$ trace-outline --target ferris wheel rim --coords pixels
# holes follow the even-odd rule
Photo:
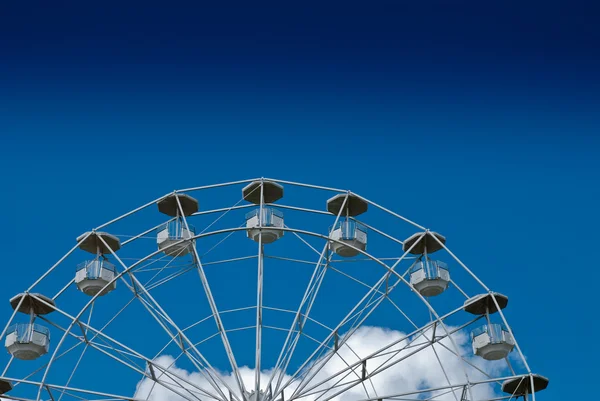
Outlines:
[[[109,221],[88,232],[81,236],[81,241],[76,245],[52,267],[30,286],[30,288],[26,291],[27,295],[31,291],[67,257],[76,250],[79,244],[84,241],[91,235],[93,235],[106,227],[119,220],[127,217],[145,208],[158,203],[173,194],[184,193],[225,186],[242,184],[252,182],[258,180],[267,180],[283,184],[303,186],[328,191],[337,192],[341,195],[346,194],[346,198],[351,194],[355,195],[367,202],[380,208],[385,211],[418,228],[423,230],[421,238],[431,231],[368,200],[359,195],[352,192],[333,188],[316,186],[288,181],[263,178],[258,179],[251,179],[211,185],[200,187],[195,187],[174,191],[172,193],[166,194],[155,200],[132,210],[119,217]],[[59,350],[67,336],[76,324],[83,316],[89,308],[93,308],[94,303],[100,295],[96,294],[90,300],[80,311],[71,323],[58,344],[55,348],[47,367],[43,378],[39,385],[38,398],[39,400],[43,385],[47,385],[45,381]],[[120,279],[126,274],[131,273],[133,269],[141,263],[156,255],[160,254],[163,250],[157,250],[147,255],[138,261],[128,266],[119,259],[117,255],[99,235],[99,237],[110,250],[111,254],[121,263],[124,270],[116,275],[111,282],[115,282]],[[173,247],[181,243],[188,241],[192,241],[192,246],[197,256],[195,240],[217,235],[245,231],[246,227],[232,227],[227,229],[217,230],[211,232],[196,234],[189,239],[185,239],[168,246]],[[401,276],[383,261],[365,250],[350,245],[350,247],[368,259],[382,266],[387,270],[386,274],[394,274],[407,286],[414,289],[408,281]],[[454,342],[443,320],[428,300],[417,291],[413,291],[421,301],[430,311],[436,318],[435,322],[440,324],[443,329],[452,343],[458,356],[459,352],[457,345]],[[304,235],[319,238],[327,243],[332,242],[342,242],[328,236],[307,230],[292,228],[286,226],[280,229],[285,232],[290,232],[297,235]],[[442,243],[434,236],[433,237],[439,242],[441,247],[447,251],[455,260],[491,294],[492,293],[476,275],[472,272]],[[522,358],[527,371],[531,376],[531,371],[528,366],[518,344],[515,340],[517,350]],[[511,328],[507,323],[499,307],[498,307],[500,315],[509,329]],[[463,370],[466,378],[466,382],[469,383],[468,373],[463,365]],[[273,398],[277,397],[289,383],[284,385],[279,393],[275,394]],[[123,246],[137,238],[131,238],[122,244]],[[401,261],[409,252],[408,250],[397,262]],[[183,221],[187,224],[187,216],[183,215]],[[326,401],[336,396],[334,395],[329,398],[326,398],[322,401]],[[239,401],[235,394],[229,395]],[[261,202],[260,207],[266,206],[271,204],[264,204]],[[275,206],[288,207],[285,205],[273,204]],[[241,398],[245,400],[244,392],[242,391]],[[2,336],[4,336],[8,326],[3,331]],[[243,207],[252,207],[257,205],[251,205]],[[492,294],[492,298],[497,304],[496,300]],[[344,392],[349,390],[347,388],[341,391]],[[332,215],[323,211],[323,214]],[[226,394],[222,394],[224,400]],[[20,380],[10,379],[18,382]],[[257,310],[261,308],[255,306]],[[200,259],[197,263],[201,264]],[[341,216],[338,214],[337,219]],[[257,374],[261,371],[257,370]]]

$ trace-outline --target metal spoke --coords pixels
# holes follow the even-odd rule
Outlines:
[[[411,337],[419,334],[433,327],[437,320],[425,325],[390,343],[385,345],[381,348],[353,364],[350,368],[356,368],[365,361],[367,361],[382,356],[384,352],[392,348],[398,344],[409,339]],[[304,392],[299,394],[299,396],[304,396],[306,391],[310,391],[326,383],[333,378],[348,371],[348,367],[333,374],[328,378],[323,379],[316,383],[311,383],[311,386],[304,390]],[[439,318],[441,319],[446,319],[451,316],[460,311],[462,311],[462,307],[456,309]],[[374,370],[374,375],[394,365],[388,365],[383,368],[377,368],[380,370]],[[457,331],[479,319],[479,317],[471,321],[455,330]],[[435,338],[435,343],[446,337],[446,335]],[[406,348],[406,346],[401,349],[394,351],[396,355]],[[395,361],[394,364],[395,364],[401,361]],[[428,342],[425,347],[429,346]]]
[[[371,297],[377,293],[377,289],[385,283],[389,273],[385,273],[379,280],[363,297],[352,309],[340,323],[335,327],[334,332],[336,333],[350,320],[357,310],[360,312],[360,306]],[[299,373],[317,353],[321,347],[319,347],[301,366],[288,382],[282,387],[284,388],[290,385],[295,375]],[[389,268],[389,272],[393,272],[394,270],[399,264],[409,253],[416,244],[416,241],[412,247],[407,250],[400,259],[399,259]],[[308,378],[308,383],[318,372],[320,369],[314,371],[312,374],[308,374],[305,379]],[[330,352],[325,358],[325,364],[335,353]],[[331,333],[323,342],[324,343],[330,342],[333,336]],[[302,385],[300,385],[295,391],[294,393],[298,392]],[[346,341],[351,337],[347,336],[342,341]],[[383,295],[380,299],[384,299]],[[324,366],[324,362],[320,366]],[[384,265],[386,263],[380,262]]]
[[[256,309],[255,360],[255,388],[256,400],[259,401],[261,368],[262,346],[262,335],[263,291],[263,265],[264,257],[263,232],[264,192],[264,181],[261,181],[260,188],[260,198],[258,222],[259,222],[259,230],[257,274]]]
[[[127,286],[134,295],[137,295],[137,299],[141,301],[150,314],[174,341],[175,335],[166,327],[165,322],[169,324],[175,331],[177,335],[187,343],[192,345],[192,349],[201,362],[199,365],[197,358],[192,358],[190,354],[186,353],[191,362],[197,367],[199,371],[209,382],[217,392],[221,395],[223,400],[227,398],[217,383],[218,381],[226,388],[231,390],[226,382],[222,380],[220,376],[208,361],[193,344],[182,331],[155,300],[141,283],[116,254],[101,236],[99,238],[110,251],[113,256],[125,270],[130,277],[134,286],[130,286],[125,282]],[[155,309],[155,313],[150,309]],[[157,317],[162,317],[163,321]]]
[[[114,318],[99,330],[85,323],[80,322],[80,326],[85,330],[93,333],[93,337],[87,340],[82,336],[77,336],[70,330],[72,326],[66,329],[55,324],[46,319],[47,321],[67,335],[96,350],[147,378],[154,380],[151,376],[147,375],[138,364],[129,358],[132,357],[139,359],[158,371],[162,372],[166,375],[175,383],[183,389],[188,391],[182,384],[195,388],[204,394],[216,400],[220,399],[219,398],[180,376],[164,369],[139,353],[113,339],[104,333],[104,329],[116,318]],[[75,322],[75,318],[60,309],[56,309],[57,312]],[[59,355],[50,361],[46,366],[46,371],[50,366],[50,362],[57,360]],[[178,392],[165,384],[161,382],[160,384],[179,394]],[[98,343],[94,341],[96,338],[104,343],[102,344]],[[62,354],[65,354],[76,347],[73,347]],[[110,351],[120,354],[116,356],[108,351]],[[134,301],[135,297],[128,304]],[[129,362],[123,359],[129,360]]]
[[[237,383],[241,398],[245,401],[245,387],[232,349],[226,333],[215,301],[202,264],[201,259],[198,253],[195,242],[191,241],[191,245],[195,262],[197,266],[197,270],[206,296],[218,329],[221,334],[221,338]],[[176,197],[177,204],[186,228],[189,232],[189,226],[178,197]]]
[[[301,315],[308,316],[316,298],[316,296],[326,273],[328,264],[332,256],[326,254],[329,249],[329,242],[327,242],[320,253],[314,271],[298,309],[297,313],[281,351],[271,377],[268,384],[270,386],[275,376],[279,374],[275,389],[274,397],[277,397],[284,375],[290,363],[297,344],[299,339],[299,334],[296,334],[291,343],[290,342],[292,331],[298,324],[300,327],[298,331],[301,332],[307,318],[301,318],[305,320],[300,321]],[[348,201],[348,195],[346,195],[334,222],[334,226],[338,223]],[[326,257],[326,264],[322,265],[322,261]],[[302,311],[306,304],[306,312]],[[289,351],[287,348],[288,344],[291,344]],[[283,358],[286,353],[288,355],[286,359]]]
[[[51,316],[31,310],[30,319],[59,334],[52,347],[39,352],[49,354],[30,369],[23,369],[15,347],[0,376],[19,391],[3,393],[0,400],[47,401],[144,401],[157,398],[164,390],[185,401],[333,401],[342,397],[360,401],[472,400],[478,389],[499,389],[505,380],[521,381],[515,394],[487,396],[486,401],[498,401],[522,398],[535,401],[534,377],[494,292],[445,245],[445,239],[411,220],[349,190],[268,178],[259,178],[186,188],[171,192],[100,225],[81,236],[75,245],[26,289],[1,333],[0,339],[18,329],[10,328],[27,297],[55,312]],[[468,308],[455,304],[482,292],[488,295],[502,324],[523,367],[513,367],[507,355],[499,365],[479,364],[479,351],[472,353],[464,335],[472,324],[490,315],[458,315]],[[450,296],[439,314],[430,301],[405,261],[428,259],[427,249],[411,252],[416,245],[432,242],[459,264],[461,273],[443,280]],[[109,280],[86,271],[85,280],[97,280],[103,288],[93,295],[81,284],[81,274],[67,281],[62,275],[65,262],[80,246],[83,250],[96,240],[117,266]],[[219,282],[209,282],[205,268],[215,265],[215,271],[239,266],[256,266],[256,287],[249,299],[219,311]],[[175,320],[180,314],[168,314],[169,306],[155,299],[169,289],[175,290],[190,271],[196,270],[202,289],[198,295],[211,309],[180,327]],[[87,360],[99,356],[139,380],[135,395],[112,394],[108,387],[99,391],[77,387],[91,366]],[[143,323],[158,329],[156,349],[144,350],[137,341],[130,347],[107,334],[131,304],[143,307]],[[270,278],[265,282],[265,270],[288,264],[310,277],[294,307],[270,304]],[[154,205],[169,217],[166,224],[177,221],[178,228],[184,227],[189,234],[173,237],[149,251],[147,245],[165,223],[147,228],[155,222],[120,231],[134,216]],[[403,316],[408,330],[393,329],[393,335],[382,337],[381,344],[362,344],[361,328],[380,317],[383,302],[389,302],[393,316]],[[417,354],[428,357],[427,369],[432,372],[421,384],[395,387],[396,392],[386,395],[377,384],[417,361]],[[258,221],[255,234],[248,233],[258,250],[247,252],[248,246],[236,248],[249,256],[217,255],[249,229],[245,220],[241,225],[225,223],[258,205]],[[341,205],[338,213],[331,213],[330,198],[327,209],[299,203],[279,204],[277,196],[270,198],[274,184],[292,187],[288,194],[315,192],[318,197],[335,196],[335,207]],[[342,218],[362,226],[371,239],[367,253],[365,243],[332,236],[331,230],[305,229],[313,222],[334,220],[334,228]],[[271,227],[265,216],[272,206],[293,216],[275,229],[299,240],[288,249],[267,245]],[[211,205],[212,209],[198,211],[197,200],[189,197],[190,193],[215,190],[221,194],[244,185],[242,198],[235,202]],[[341,282],[340,295],[352,290],[356,297],[338,315],[321,308],[331,279]],[[248,341],[243,359],[234,353],[229,339],[236,338],[237,332]],[[410,290],[413,304],[426,307],[421,320],[397,288]],[[71,301],[74,287],[90,296],[82,305]],[[125,300],[113,303],[96,300],[109,292],[113,295],[125,294]],[[208,357],[214,352],[221,352],[223,346],[228,363],[222,373],[222,362]],[[270,350],[269,335],[285,337],[280,349]],[[203,216],[209,219],[200,233],[190,230],[194,218],[203,221]],[[254,368],[237,366],[250,354],[254,344]],[[354,251],[357,257],[349,257],[338,249],[342,245]],[[404,229],[416,234],[406,239],[395,236]],[[248,198],[248,189],[260,192],[260,200]],[[265,366],[274,351],[278,353],[274,366]],[[109,247],[110,235],[119,240],[118,247]],[[115,291],[117,280],[123,283],[122,292]],[[236,322],[226,328],[222,322],[228,312],[226,321]],[[136,349],[156,355],[150,359]],[[361,215],[368,208],[377,214]],[[324,246],[309,243],[324,240]],[[58,300],[65,309],[52,304]],[[9,377],[19,371],[19,378]]]

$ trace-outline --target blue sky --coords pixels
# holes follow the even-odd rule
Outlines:
[[[477,2],[429,2],[420,5],[382,1],[375,4],[341,3],[295,6],[278,4],[210,6],[182,2],[172,6],[158,3],[85,5],[66,2],[26,5],[2,4],[0,31],[0,156],[5,192],[0,204],[7,226],[2,235],[6,298],[25,288],[73,245],[75,236],[136,206],[178,188],[263,176],[350,189],[446,235],[456,252],[491,287],[510,296],[509,318],[533,370],[551,378],[551,387],[539,399],[556,401],[573,393],[572,383],[586,383],[595,370],[597,351],[575,346],[592,338],[594,290],[590,284],[599,278],[592,261],[597,241],[599,178],[598,47],[597,8],[588,2],[508,2],[485,6]],[[7,302],[0,315],[5,321],[11,312]]]

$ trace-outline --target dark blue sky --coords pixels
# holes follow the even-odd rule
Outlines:
[[[148,125],[189,123],[185,116],[196,114],[202,122],[248,122],[247,130],[254,128],[251,122],[336,119],[390,125],[390,121],[407,124],[446,120],[444,132],[432,130],[437,138],[452,134],[453,140],[470,138],[484,144],[525,136],[510,125],[516,118],[529,140],[547,142],[549,137],[563,137],[568,128],[570,138],[593,137],[597,101],[599,68],[597,10],[593,3],[551,2],[508,2],[489,4],[470,2],[379,2],[368,6],[345,2],[291,7],[280,3],[215,6],[188,2],[168,6],[151,2],[92,6],[74,2],[2,5],[0,81],[3,87],[2,108],[8,133],[17,136],[23,119],[36,120],[48,128],[36,130],[59,138],[72,137],[68,130],[48,127],[66,112],[74,125],[88,120],[90,114],[104,117],[94,125],[122,117],[143,116]],[[412,136],[409,129],[396,126],[396,134],[407,140]],[[534,120],[547,122],[550,127],[526,127]],[[370,130],[379,137],[391,137],[375,127]],[[299,129],[303,136],[316,133],[312,130]],[[298,124],[286,124],[291,135]],[[143,132],[131,132],[129,136],[136,139]],[[503,133],[485,132],[498,127]],[[203,135],[206,141],[214,140],[209,133]]]
[[[586,383],[576,369],[595,370],[571,344],[593,339],[589,330],[596,324],[586,309],[597,300],[592,289],[581,282],[599,278],[592,262],[597,247],[600,107],[600,11],[596,2],[479,2],[457,1],[405,2],[399,1],[310,3],[290,5],[285,2],[232,4],[141,2],[4,2],[0,7],[0,155],[6,197],[0,204],[10,228],[2,236],[3,245],[11,250],[4,270],[33,271],[5,278],[20,291],[71,246],[76,235],[146,201],[177,188],[261,175],[353,189],[432,228],[451,234],[456,245],[490,286],[511,295],[512,317],[519,325],[520,339],[534,370],[551,377],[553,393],[544,394],[544,400],[564,399],[574,383]],[[24,266],[21,258],[30,245],[20,239],[32,230],[56,239],[39,247],[40,266]],[[86,210],[77,207],[77,198],[88,193]],[[507,267],[485,270],[486,259]],[[489,236],[472,238],[482,228]],[[72,209],[82,216],[71,218]]]

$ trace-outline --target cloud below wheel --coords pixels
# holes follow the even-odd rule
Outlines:
[[[300,399],[304,401],[323,401],[333,396],[332,401],[350,401],[384,397],[388,395],[405,393],[448,386],[448,381],[453,384],[461,384],[467,381],[466,374],[472,383],[492,377],[497,377],[504,372],[506,365],[503,361],[486,361],[472,355],[469,335],[464,330],[451,335],[460,355],[474,367],[467,363],[450,351],[455,349],[449,338],[445,338],[433,346],[427,344],[433,330],[427,330],[423,336],[411,338],[412,343],[407,347],[409,340],[405,339],[405,333],[380,327],[365,326],[358,329],[349,339],[346,346],[342,346],[336,355],[327,361],[319,360],[312,366],[321,368],[304,389],[320,385]],[[328,388],[335,384],[356,382],[362,375],[362,364],[358,364],[340,383],[345,374],[334,376],[340,371],[381,349],[385,344],[389,344],[399,342],[387,350],[384,355],[368,360],[366,370],[368,375],[384,367],[388,368],[338,395],[342,387],[330,390],[321,398],[315,391]],[[138,383],[135,398],[153,401],[184,401],[184,397],[149,379],[145,378]],[[178,367],[173,356],[163,354],[154,362],[188,382],[214,393],[214,389],[201,372],[191,372]],[[495,397],[492,383],[473,386],[471,390],[474,400],[485,400]],[[443,401],[460,399],[461,393],[457,390],[455,395],[447,390],[425,393],[426,398],[437,396],[436,400]],[[239,369],[245,386],[249,389],[254,387],[254,369],[244,366]],[[232,388],[238,388],[231,373],[219,373],[222,380]],[[288,401],[299,384],[295,383],[285,389],[284,400]],[[271,376],[272,370],[264,370],[261,374],[261,384],[266,385]],[[180,386],[164,375],[159,380],[176,388]],[[199,391],[187,383],[180,384],[194,393]],[[282,383],[286,383],[290,376],[286,374]],[[398,355],[389,354],[393,350],[399,351]],[[228,390],[223,386],[222,392],[228,395]],[[203,401],[208,398],[197,394]],[[438,326],[438,335],[442,334],[441,330]],[[184,389],[179,388],[180,392],[185,393]]]

